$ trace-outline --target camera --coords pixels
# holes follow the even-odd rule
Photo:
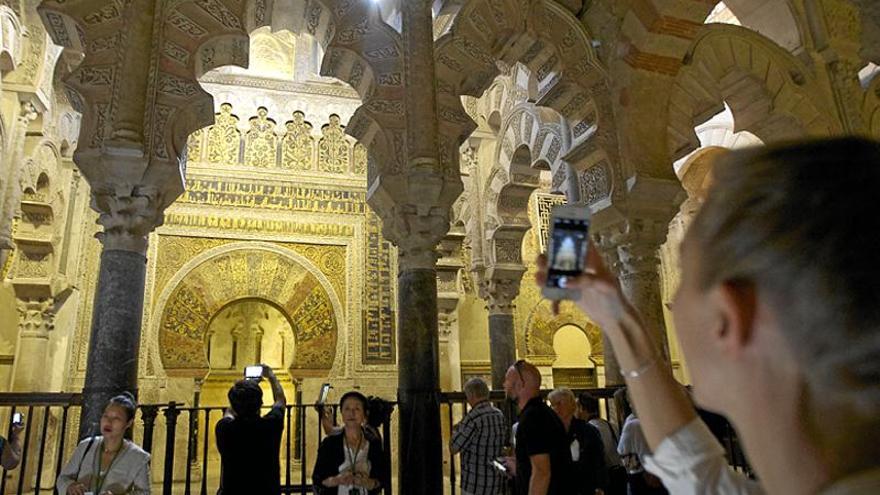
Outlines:
[[[22,414],[20,413],[14,413],[12,417],[12,421],[11,421],[13,425],[21,425],[24,423],[24,419]]]

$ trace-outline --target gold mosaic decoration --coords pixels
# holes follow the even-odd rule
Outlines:
[[[207,147],[207,161],[212,164],[228,165],[238,163],[239,152],[241,144],[241,139],[239,130],[237,128],[239,118],[232,114],[232,105],[225,103],[220,106],[220,111],[215,118],[215,124],[209,128],[208,132]]]
[[[293,120],[286,123],[286,135],[282,138],[281,153],[281,167],[285,169],[289,169],[297,171],[305,171],[312,170],[313,166],[313,161],[314,139],[311,134],[312,132],[312,125],[306,121],[302,112],[296,111],[293,115]]]
[[[256,299],[272,302],[290,319],[296,341],[292,369],[328,369],[332,366],[335,353],[338,324],[330,297],[315,276],[299,263],[276,252],[259,249],[242,249],[221,254],[202,263],[188,273],[174,289],[163,310],[159,330],[159,348],[164,367],[169,370],[207,370],[209,366],[206,354],[206,332],[212,318],[231,302],[246,299]],[[217,277],[223,277],[224,283],[217,283]]]
[[[391,267],[392,247],[381,235],[382,225],[381,220],[371,209],[365,217],[367,239],[365,257],[366,262],[364,286],[363,347],[364,364],[394,364],[396,355],[396,335],[395,324],[396,320],[394,294],[392,288],[396,282]]]
[[[334,114],[330,116],[329,123],[322,128],[323,138],[319,141],[318,156],[318,167],[320,171],[324,172],[341,174],[349,172],[350,162],[350,148],[349,143],[345,136],[343,128],[340,122],[339,116]]]
[[[245,142],[244,163],[248,166],[260,168],[275,168],[277,160],[277,137],[274,130],[276,125],[275,121],[268,118],[268,110],[263,107],[259,107],[257,116],[250,119],[250,130],[246,133]]]

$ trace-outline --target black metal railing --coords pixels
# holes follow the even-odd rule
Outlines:
[[[144,404],[139,407],[132,439],[153,455],[154,492],[164,495],[205,495],[216,493],[219,483],[220,459],[213,436],[214,427],[224,414],[224,407],[193,407],[174,402],[165,404]],[[79,421],[82,398],[80,394],[21,394],[0,393],[0,424],[6,424],[5,435],[9,439],[12,415],[20,411],[24,416],[24,430],[22,434],[22,461],[18,468],[8,472],[3,469],[0,481],[0,494],[38,494],[51,493],[58,475],[79,441]],[[307,494],[313,492],[310,474],[318,446],[324,435],[318,410],[309,404],[303,404],[301,393],[297,393],[293,404],[287,406],[282,441],[281,461],[282,494]],[[447,445],[451,429],[470,409],[462,392],[440,393],[444,437],[443,446]],[[712,428],[726,449],[731,466],[749,475],[751,471],[746,461],[735,432],[728,422]],[[611,404],[615,388],[586,389],[598,399],[606,418],[620,426],[623,419],[615,416],[617,409]],[[456,495],[459,481],[457,460],[444,448],[444,481],[448,488],[446,492]],[[516,421],[515,405],[505,400],[502,391],[491,392],[490,398],[506,415],[508,427]],[[385,452],[391,466],[397,466],[391,453],[395,444],[390,417],[381,426]],[[391,486],[385,488],[385,493],[391,495]]]
[[[224,407],[190,407],[173,402],[165,404],[144,404],[139,406],[132,439],[153,457],[153,480],[162,480],[154,485],[154,491],[163,495],[205,495],[216,493],[219,485],[220,459],[213,440],[214,427],[226,412]],[[24,414],[24,429],[21,434],[22,456],[20,465],[13,471],[3,470],[0,482],[0,495],[32,493],[36,495],[49,492],[54,488],[55,480],[77,445],[82,398],[80,394],[0,394],[0,420],[9,425],[5,435],[8,439],[12,432],[11,417],[17,412]],[[317,447],[324,435],[318,410],[312,405],[301,403],[301,394],[296,393],[297,402],[286,407],[281,457],[282,483],[281,492],[287,494],[313,494],[310,473]],[[381,425],[385,454],[391,463],[392,432],[390,418]],[[392,495],[392,487],[385,487],[384,494]],[[335,410],[337,405],[327,404]]]

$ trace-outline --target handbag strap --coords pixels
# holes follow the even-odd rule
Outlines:
[[[84,460],[91,448],[96,438],[94,435],[90,439],[86,449],[81,458],[77,469],[76,474],[75,480],[78,482]]]

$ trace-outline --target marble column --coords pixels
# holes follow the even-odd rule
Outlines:
[[[434,269],[402,267],[398,277],[398,299],[399,317],[398,346],[401,351],[398,358],[399,442],[400,459],[399,468],[401,494],[440,494],[442,490],[442,459],[439,390],[438,322],[436,273]]]
[[[17,307],[19,315],[19,340],[16,358],[12,390],[18,392],[32,392],[47,391],[48,385],[46,381],[48,375],[45,368],[48,362],[48,348],[50,333],[53,329],[55,316],[54,300],[49,298],[17,300]]]
[[[96,433],[104,406],[110,398],[126,390],[137,396],[139,351],[145,288],[147,236],[160,221],[161,213],[157,211],[157,197],[149,188],[131,187],[94,193],[94,207],[101,213],[99,220],[105,231],[98,236],[103,245],[94,302],[80,425],[80,437]]]
[[[487,303],[489,315],[490,351],[492,378],[492,390],[502,390],[504,379],[507,370],[516,360],[516,340],[514,320],[514,306],[513,302],[518,295],[522,276],[525,270],[523,266],[505,266],[504,268],[492,267],[486,270],[485,277],[480,286],[481,296]]]
[[[492,381],[492,390],[502,390],[505,376],[507,370],[516,360],[516,353],[514,319],[513,314],[489,314],[490,349]]]

